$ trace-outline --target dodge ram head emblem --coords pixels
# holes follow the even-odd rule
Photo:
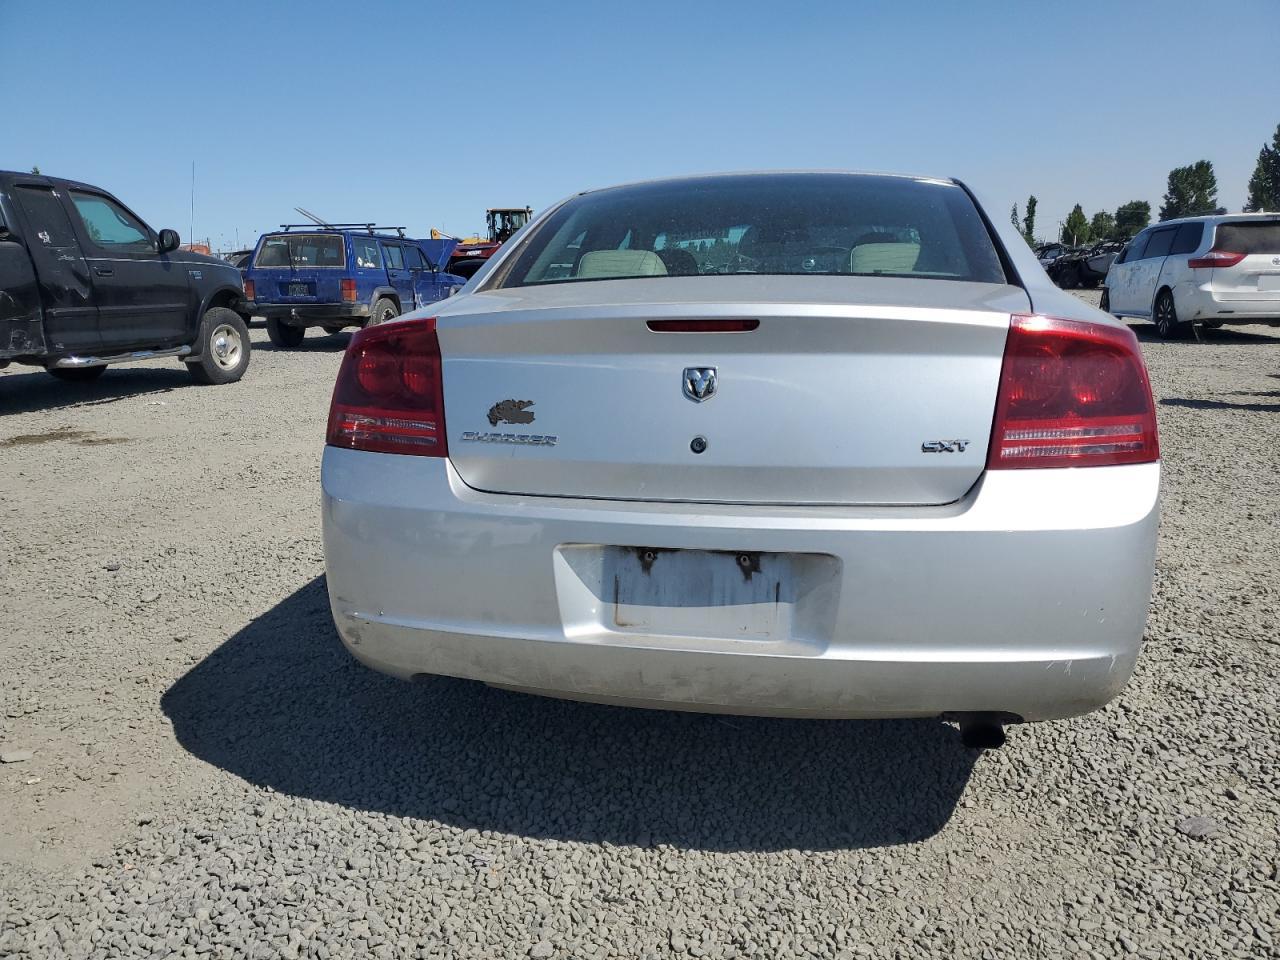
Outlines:
[[[715,367],[685,367],[683,373],[683,391],[685,397],[700,404],[715,395],[717,387],[717,371]]]
[[[532,423],[535,419],[535,414],[527,408],[534,406],[534,401],[508,399],[494,404],[488,411],[487,418],[492,427],[501,422],[512,424],[525,424]]]

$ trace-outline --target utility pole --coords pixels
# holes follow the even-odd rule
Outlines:
[[[194,158],[192,161],[191,184],[190,201],[190,214],[188,238],[189,243],[194,243],[194,203],[196,166]]]

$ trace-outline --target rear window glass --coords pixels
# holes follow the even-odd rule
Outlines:
[[[18,186],[13,193],[23,208],[34,235],[32,242],[37,240],[45,246],[58,248],[76,246],[77,242],[70,220],[57,195],[50,188],[35,186]]]
[[[394,244],[384,244],[383,249],[388,269],[399,270],[404,269],[401,246]]]
[[[1258,222],[1231,222],[1219,224],[1216,231],[1215,249],[1246,254],[1280,254],[1280,221],[1260,221]]]
[[[272,236],[265,239],[258,253],[255,263],[257,267],[286,267],[305,268],[345,266],[345,255],[343,239],[340,235],[315,234],[289,234]]]
[[[622,187],[584,195],[567,202],[530,235],[497,283],[499,287],[612,279],[672,276],[691,277],[724,274],[886,276],[1004,283],[1005,277],[990,235],[969,196],[958,185],[893,177],[827,174],[784,174],[705,178]]]

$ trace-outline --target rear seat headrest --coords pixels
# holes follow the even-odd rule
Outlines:
[[[656,253],[646,250],[602,250],[588,252],[580,258],[576,278],[600,278],[650,276],[667,275],[667,270],[661,259]]]

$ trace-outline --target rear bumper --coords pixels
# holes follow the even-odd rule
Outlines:
[[[347,649],[373,668],[404,678],[424,673],[457,676],[548,695],[667,708],[783,716],[880,717],[995,711],[1037,720],[1079,715],[1101,706],[1121,691],[1137,660],[1149,600],[1157,522],[1159,465],[989,473],[961,503],[920,509],[763,508],[580,501],[482,494],[463,485],[447,461],[327,449],[323,467],[323,520],[328,584],[334,618]],[[804,634],[759,638],[651,635],[617,626],[609,602],[595,602],[567,559],[576,546],[595,544],[720,551],[761,551],[817,557]]]
[[[1214,289],[1211,283],[1197,285],[1185,284],[1175,289],[1175,305],[1180,319],[1185,320],[1236,323],[1280,322],[1280,295],[1275,295],[1270,299],[1227,299],[1228,295],[1238,297],[1242,294],[1225,295]]]
[[[361,322],[370,316],[370,305],[360,303],[320,304],[296,305],[247,301],[243,303],[244,312],[254,316],[261,316],[269,319],[274,318],[288,321],[321,323],[342,321]]]

